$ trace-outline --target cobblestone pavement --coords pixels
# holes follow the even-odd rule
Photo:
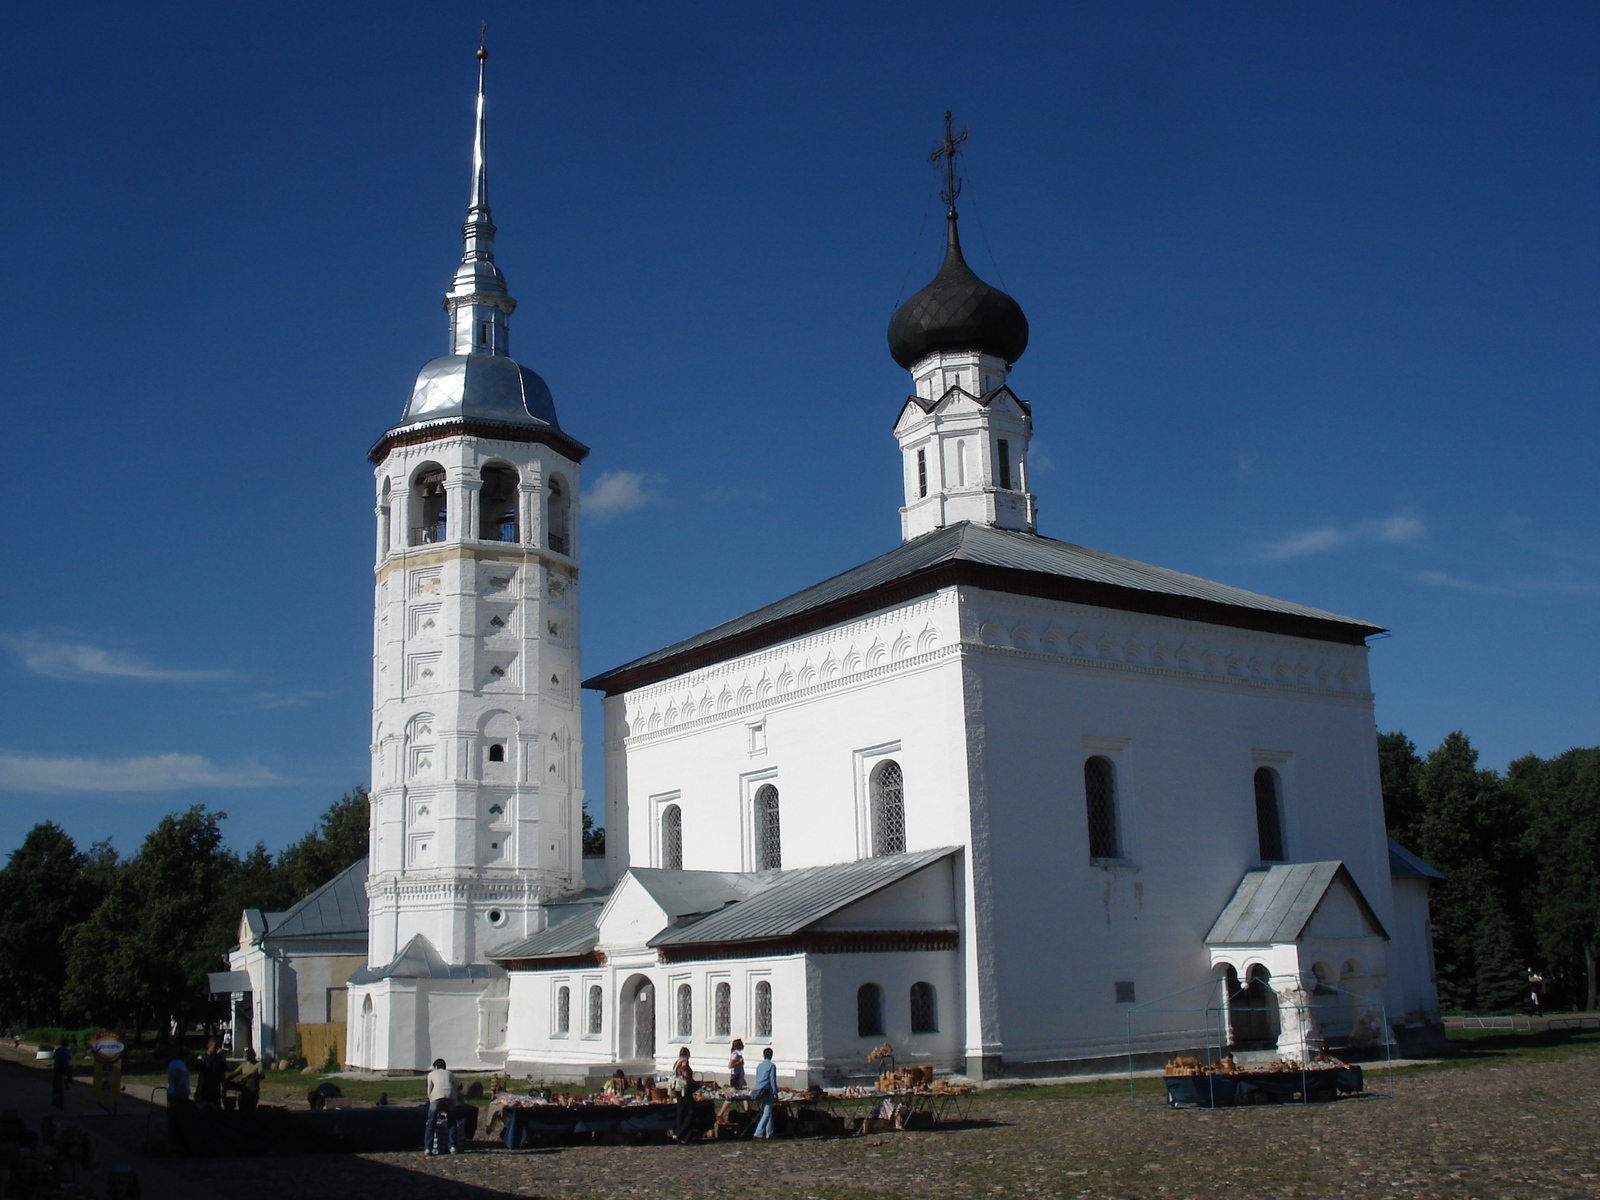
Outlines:
[[[484,1141],[462,1156],[428,1159],[417,1153],[286,1159],[168,1161],[185,1180],[236,1200],[330,1200],[379,1195],[394,1200],[464,1200],[508,1196],[574,1200],[626,1197],[755,1196],[762,1193],[835,1200],[941,1197],[1330,1197],[1375,1200],[1391,1197],[1600,1197],[1600,1046],[1571,1046],[1552,1056],[1505,1057],[1489,1063],[1396,1072],[1397,1095],[1311,1106],[1269,1106],[1213,1111],[1131,1108],[1125,1091],[1105,1086],[993,1093],[978,1100],[971,1125],[953,1130],[769,1143],[711,1142],[698,1145],[584,1146],[512,1153]]]

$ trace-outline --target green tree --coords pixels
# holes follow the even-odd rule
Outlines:
[[[582,855],[587,856],[603,856],[605,852],[605,829],[594,825],[593,818],[585,811],[582,817]]]
[[[1526,809],[1503,785],[1498,773],[1477,767],[1477,754],[1463,732],[1451,732],[1427,758],[1417,779],[1422,818],[1417,823],[1418,852],[1446,875],[1432,897],[1437,975],[1441,1001],[1446,1008],[1478,1009],[1514,1007],[1526,992],[1526,967],[1532,959],[1528,923],[1517,920],[1526,902]]]
[[[181,814],[165,816],[122,871],[100,905],[70,936],[64,1005],[75,1017],[107,1022],[129,1017],[141,1026],[176,1018],[187,1023],[211,1014],[204,975],[218,967],[213,925],[218,903],[238,866],[238,860],[223,844],[219,822],[227,816],[196,805]]]
[[[35,824],[0,872],[0,1017],[33,1026],[55,1023],[61,1015],[61,997],[68,970],[64,936],[95,909],[111,879],[99,845],[96,859],[80,852],[72,838],[52,821]],[[114,872],[115,855],[112,851],[110,872]]]
[[[1378,755],[1385,820],[1388,836],[1408,849],[1417,850],[1422,812],[1420,779],[1423,763],[1413,742],[1400,731],[1377,734]]]
[[[358,785],[335,802],[320,818],[317,827],[281,854],[277,862],[290,892],[284,906],[305,896],[369,853],[370,806],[368,790]]]
[[[1520,794],[1533,815],[1530,841],[1538,865],[1533,914],[1547,989],[1560,993],[1567,1002],[1592,1012],[1600,1000],[1596,958],[1600,943],[1600,748],[1573,749],[1547,761],[1530,755],[1513,763],[1508,772],[1508,787]]]

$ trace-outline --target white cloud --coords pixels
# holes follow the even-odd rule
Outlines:
[[[147,661],[127,654],[83,643],[29,635],[0,637],[0,644],[6,645],[16,653],[25,669],[43,677],[69,681],[120,679],[166,682],[191,682],[227,678],[226,673],[211,671],[181,671],[158,668]]]
[[[289,693],[265,692],[256,693],[254,699],[256,706],[264,710],[301,706],[326,697],[326,692],[307,690]]]
[[[1345,528],[1329,525],[1294,533],[1280,541],[1268,544],[1260,550],[1258,557],[1270,561],[1283,561],[1326,552],[1347,545],[1361,543],[1405,544],[1426,538],[1427,528],[1422,519],[1411,514],[1399,513],[1379,520],[1366,522]]]
[[[1260,557],[1270,560],[1285,560],[1324,552],[1344,544],[1350,540],[1349,534],[1334,527],[1326,527],[1293,534],[1279,542],[1270,544],[1262,550]]]
[[[650,489],[656,479],[639,472],[623,471],[607,471],[598,477],[583,499],[583,510],[587,516],[600,519],[627,513],[662,501],[661,497]]]
[[[100,758],[42,755],[0,750],[0,790],[41,793],[85,792],[90,793],[127,793],[160,792],[197,788],[242,788],[268,786],[282,782],[281,778],[252,760],[229,767],[218,766],[202,756],[173,753],[119,758]]]
[[[1510,589],[1493,585],[1483,584],[1459,578],[1442,571],[1430,570],[1418,573],[1415,577],[1417,581],[1427,585],[1446,588],[1478,594],[1507,595],[1516,594]]]

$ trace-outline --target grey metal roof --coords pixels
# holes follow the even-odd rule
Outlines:
[[[792,621],[806,614],[948,564],[964,564],[1078,583],[1087,590],[1086,601],[1133,611],[1168,611],[1174,600],[1188,602],[1193,618],[1256,628],[1266,618],[1311,624],[1306,636],[1337,634],[1352,642],[1383,630],[1363,621],[1042,536],[963,522],[922,536],[860,566],[585,681],[585,687],[610,689],[622,678],[729,640],[741,640],[766,626]],[[748,652],[754,646],[742,644],[729,654]],[[942,585],[930,579],[929,590]]]
[[[368,898],[366,892],[368,861],[364,856],[281,914],[268,914],[266,936],[273,940],[365,935],[368,929]]]
[[[500,975],[499,970],[476,964],[455,967],[447,963],[423,934],[416,934],[393,961],[385,966],[376,968],[366,966],[353,973],[347,982],[358,984],[366,984],[390,978],[430,979],[483,978]]]
[[[698,919],[679,923],[651,939],[649,946],[750,942],[790,936],[840,910],[957,853],[955,846],[924,851],[745,877],[763,885],[748,898],[731,904]]]
[[[393,429],[450,418],[467,418],[522,425],[533,425],[559,429],[553,398],[543,378],[505,355],[487,353],[446,355],[429,361],[421,368],[402,419]]]
[[[1390,877],[1418,877],[1442,881],[1445,877],[1442,873],[1422,859],[1390,838],[1388,844]]]
[[[494,950],[485,956],[494,961],[554,957],[568,957],[587,953],[595,948],[598,941],[597,921],[603,906],[598,900],[580,906],[552,906],[548,911],[553,921],[559,916],[564,918],[538,933]],[[558,914],[556,909],[570,907],[580,910],[569,914]]]
[[[1388,937],[1353,877],[1341,861],[1283,864],[1247,872],[1230,900],[1204,940],[1209,945],[1278,944],[1298,941],[1330,887],[1338,880],[1348,886],[1366,916],[1384,939]]]
[[[715,912],[729,904],[744,900],[774,883],[779,876],[777,872],[755,873],[721,872],[651,868],[632,868],[629,872],[672,919]]]

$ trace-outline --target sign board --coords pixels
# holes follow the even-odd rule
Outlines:
[[[102,1104],[109,1100],[114,1112],[120,1097],[122,1062],[126,1046],[120,1035],[109,1031],[104,1031],[89,1038],[89,1048],[93,1061],[92,1095],[95,1101]]]

